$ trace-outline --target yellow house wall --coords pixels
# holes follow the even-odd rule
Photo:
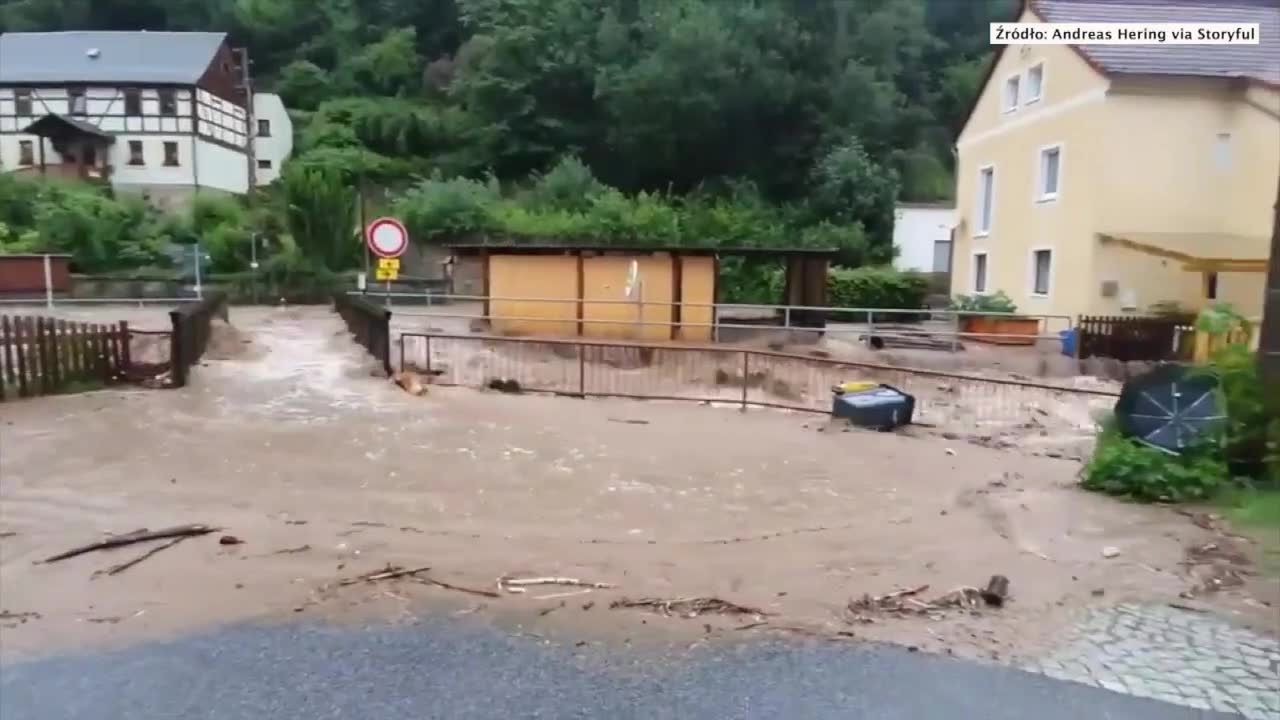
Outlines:
[[[987,292],[1003,290],[1024,313],[1074,315],[1086,310],[1090,294],[1097,291],[1091,275],[1096,194],[1094,181],[1099,172],[1098,135],[1103,125],[1108,80],[1091,68],[1072,48],[1064,46],[1011,46],[1004,51],[957,142],[957,216],[951,293],[974,293],[973,257],[976,251],[987,252]],[[1005,81],[1013,74],[1020,74],[1023,94],[1027,86],[1026,71],[1041,62],[1045,68],[1041,99],[1006,113],[1002,108]],[[1053,201],[1037,200],[1041,149],[1053,145],[1061,145],[1058,197]],[[980,234],[979,173],[988,164],[995,169],[991,232]],[[1032,250],[1052,249],[1050,290],[1046,297],[1032,294]],[[1039,22],[1039,18],[1029,11],[1023,14],[1022,22]],[[1049,329],[1065,327],[1060,320]]]
[[[577,335],[577,258],[569,256],[495,255],[489,257],[489,297],[565,299],[575,302],[552,302],[497,300],[490,300],[491,327],[495,333],[513,335],[569,336]],[[506,318],[545,318],[545,320],[519,320]]]
[[[1262,88],[1245,92],[1240,87],[1193,78],[1125,80],[1116,84],[1106,103],[1106,118],[1099,157],[1097,230],[1102,232],[1183,233],[1229,234],[1263,239],[1270,234],[1280,155],[1280,95]],[[1122,292],[1108,299],[1095,294],[1089,299],[1088,312],[1107,314],[1134,312],[1124,301],[1136,299],[1136,312],[1145,312],[1153,304],[1172,300],[1193,309],[1203,305],[1200,274],[1183,270],[1180,263],[1108,246],[1095,255],[1093,273],[1098,281],[1115,280]],[[1225,273],[1219,277],[1219,300],[1234,302],[1245,314],[1261,314],[1263,274]],[[1230,257],[1232,253],[1209,240],[1193,254],[1204,257]],[[1267,111],[1266,102],[1276,106],[1274,113]]]
[[[683,304],[681,314],[682,323],[687,323],[678,329],[678,339],[694,342],[709,342],[712,338],[712,329],[710,325],[714,316],[712,305],[714,301],[716,265],[714,258],[701,256],[687,256],[682,258],[681,281],[681,297]],[[702,303],[704,306],[693,306],[686,303]],[[701,325],[688,325],[696,323]]]
[[[957,216],[951,293],[973,293],[973,253],[987,251],[987,291],[1004,290],[1023,312],[1067,315],[1145,312],[1156,302],[1175,301],[1192,308],[1202,305],[1200,274],[1184,271],[1179,263],[1097,243],[1098,232],[1196,232],[1261,237],[1269,236],[1280,158],[1280,90],[1255,85],[1245,88],[1207,79],[1120,77],[1114,83],[1091,68],[1072,48],[1063,46],[1010,46],[1002,55],[957,142]],[[1261,314],[1261,274],[1223,273],[1219,279],[1219,299],[1234,303],[1247,315]],[[1026,69],[1044,62],[1042,100],[1006,113],[1002,110],[1004,83],[1018,72],[1026,89]],[[1047,203],[1035,200],[1041,148],[1062,144],[1058,199]],[[1047,298],[1032,295],[1031,251],[1038,248],[1053,249],[1051,288]],[[979,168],[995,166],[993,214],[990,233],[979,234]],[[1114,297],[1102,298],[1102,283],[1114,279],[1120,287]],[[1226,158],[1219,148],[1219,134],[1228,134]],[[1040,22],[1034,12],[1026,11],[1022,22]],[[1204,256],[1222,256],[1207,246]]]
[[[666,254],[636,256],[600,256],[583,258],[584,336],[595,338],[624,338],[657,341],[669,340],[671,336],[672,300],[672,258]],[[638,262],[642,288],[643,310],[637,302],[607,303],[591,302],[601,300],[636,300],[626,296],[625,289],[630,264],[633,260]],[[662,323],[637,325],[638,314],[644,323]]]

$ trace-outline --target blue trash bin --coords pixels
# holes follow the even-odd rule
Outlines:
[[[1061,343],[1061,350],[1062,354],[1074,358],[1078,333],[1077,329],[1073,329],[1063,330],[1058,333]]]

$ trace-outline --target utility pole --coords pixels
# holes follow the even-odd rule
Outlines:
[[[251,74],[251,63],[247,48],[242,47],[232,51],[237,59],[237,88],[243,95],[246,111],[246,122],[245,147],[247,166],[247,195],[251,201],[257,184],[256,179],[256,140],[257,132],[256,119],[254,113],[254,101]]]
[[[1280,178],[1278,178],[1269,263],[1264,299],[1263,316],[1260,331],[1258,356],[1259,372],[1265,391],[1265,396],[1271,399],[1272,409],[1280,415]]]

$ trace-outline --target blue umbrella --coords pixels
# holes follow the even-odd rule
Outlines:
[[[1206,372],[1177,365],[1164,365],[1125,383],[1115,407],[1115,415],[1120,429],[1123,434],[1150,446],[1172,453],[1180,453],[1203,439],[1217,436],[1227,420],[1221,401],[1216,377]]]

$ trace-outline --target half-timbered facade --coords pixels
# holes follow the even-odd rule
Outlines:
[[[291,146],[291,121],[277,97],[252,94],[242,60],[220,33],[114,32],[58,32],[0,34],[0,171],[108,182],[118,189],[142,192],[159,205],[182,204],[196,191],[209,190],[240,194],[273,179]]]

